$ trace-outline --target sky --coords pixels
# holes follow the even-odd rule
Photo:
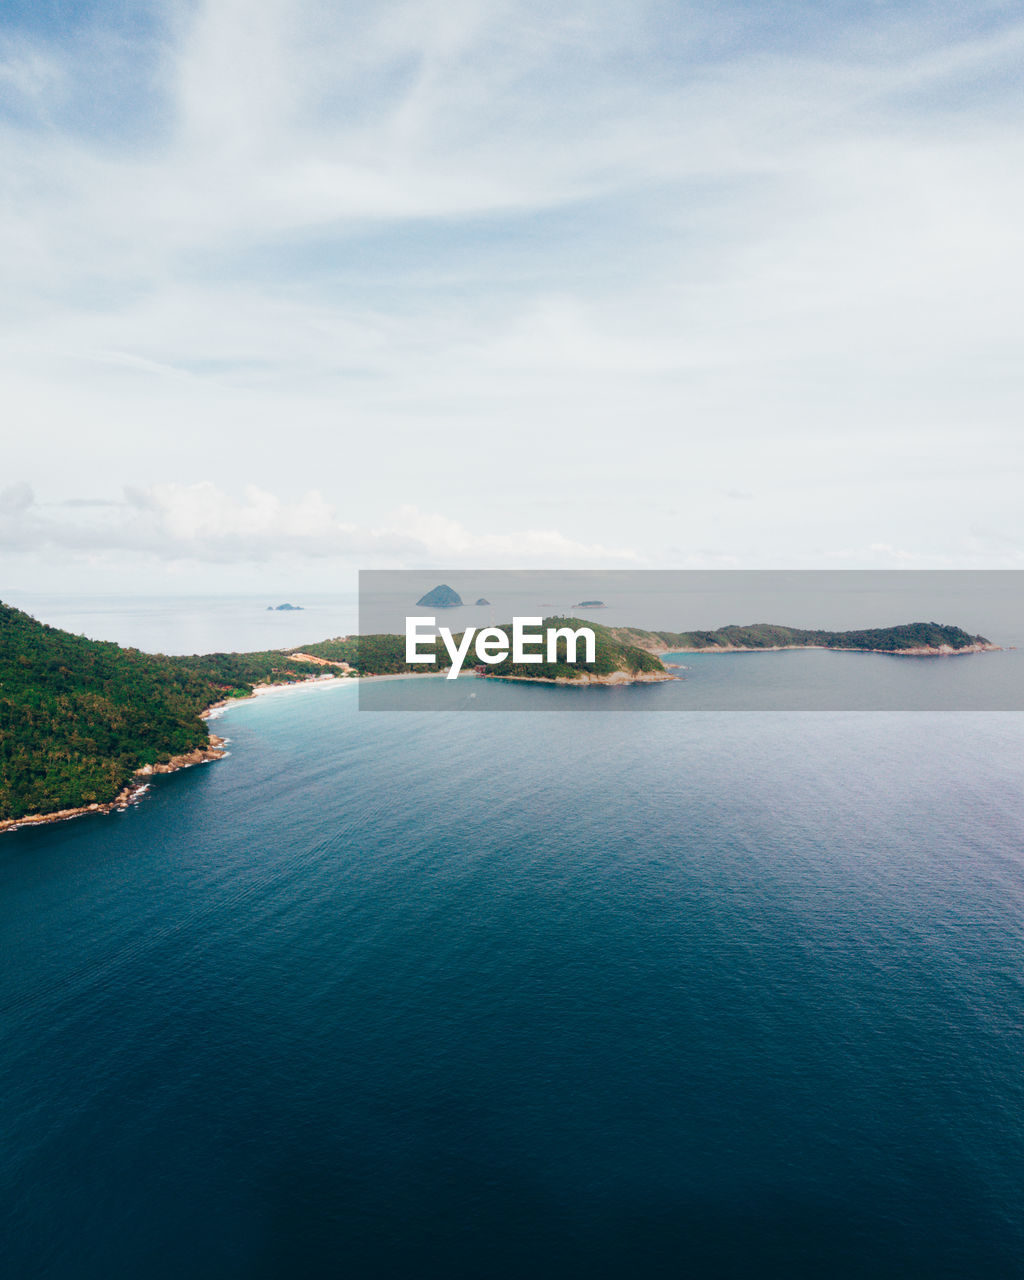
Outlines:
[[[1024,270],[1024,15],[1015,3],[609,2],[220,0],[166,3],[3,1],[0,18],[0,594],[6,591],[182,592],[351,590],[359,567],[1024,568],[1021,419]]]

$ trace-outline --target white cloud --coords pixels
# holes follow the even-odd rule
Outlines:
[[[292,502],[249,484],[239,498],[208,481],[192,484],[162,484],[146,488],[129,487],[121,502],[97,503],[78,500],[52,506],[38,503],[31,489],[23,483],[0,491],[0,552],[38,554],[54,549],[93,558],[97,553],[121,552],[158,561],[188,561],[229,564],[254,564],[280,557],[333,560],[348,566],[419,564],[486,564],[498,567],[627,567],[640,561],[631,550],[586,543],[551,529],[477,533],[450,519],[405,505],[374,528],[343,520],[319,490],[311,490]]]
[[[683,559],[852,555],[872,564],[887,546],[915,555],[997,557],[1014,553],[965,531],[985,523],[1021,535],[1018,368],[1024,267],[1017,229],[1024,219],[1024,111],[1011,89],[1024,23],[980,10],[974,25],[921,8],[870,7],[852,23],[821,10],[832,38],[762,35],[787,9],[762,13],[752,38],[750,7],[475,0],[344,6],[313,0],[206,0],[158,9],[167,27],[148,47],[144,89],[127,87],[112,122],[72,119],[70,105],[115,82],[120,47],[37,40],[0,45],[0,74],[20,113],[0,129],[0,365],[5,381],[4,483],[23,478],[58,500],[86,492],[101,500],[144,481],[149,505],[100,509],[78,521],[36,506],[9,534],[21,538],[33,520],[50,543],[223,559],[302,544],[311,555],[488,556],[607,562],[622,542]],[[234,495],[195,484],[204,475],[239,477]]]

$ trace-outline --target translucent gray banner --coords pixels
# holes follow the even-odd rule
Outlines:
[[[636,711],[1024,711],[1024,617],[1024,571],[405,571],[361,572],[357,667],[361,710]]]

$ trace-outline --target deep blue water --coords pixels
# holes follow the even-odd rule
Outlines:
[[[0,836],[3,1027],[0,1198],[6,1275],[117,1279],[124,1277],[1014,1277],[1024,1261],[1024,717],[1006,714],[379,715],[356,712],[356,689],[346,685],[273,695],[232,709],[219,723],[233,745],[227,761],[161,779],[131,812]]]

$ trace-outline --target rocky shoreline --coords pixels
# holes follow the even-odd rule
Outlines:
[[[28,826],[35,826],[66,821],[90,814],[106,814],[124,810],[138,802],[148,789],[152,778],[157,775],[171,773],[200,764],[216,761],[227,755],[223,738],[211,733],[206,746],[173,757],[164,763],[141,766],[133,775],[132,779],[112,801],[0,820],[0,834]],[[209,705],[200,713],[200,719],[207,721],[218,711],[235,701],[244,701],[275,689],[328,684],[344,678],[321,675],[300,681],[282,682],[256,686],[251,694],[241,699],[222,699]]]
[[[148,788],[150,779],[157,774],[165,774],[223,758],[227,754],[222,737],[210,734],[206,748],[196,748],[189,752],[178,755],[163,763],[142,766],[133,774],[133,779],[112,801],[65,809],[43,814],[33,814],[11,819],[0,820],[0,833],[26,827],[65,821],[92,813],[107,814],[117,811],[123,811],[138,801]]]
[[[482,679],[499,680],[532,684],[549,684],[573,687],[600,685],[611,686],[619,686],[670,681],[679,679],[668,672],[649,672],[631,673],[624,671],[617,671],[604,675],[587,673],[575,678],[567,677],[538,677],[492,674],[478,671],[477,676]]]

